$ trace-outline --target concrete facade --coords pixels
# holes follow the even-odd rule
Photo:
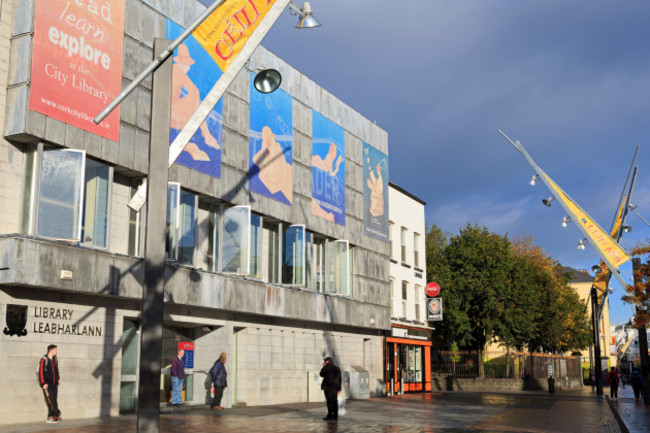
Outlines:
[[[197,197],[196,244],[193,265],[168,262],[165,273],[165,326],[168,338],[164,344],[163,366],[176,341],[194,341],[194,368],[188,370],[187,401],[204,404],[208,396],[207,372],[222,351],[228,352],[229,385],[223,405],[253,405],[305,401],[322,398],[320,392],[310,393],[324,356],[332,355],[343,370],[359,365],[370,372],[371,393],[383,392],[383,334],[390,329],[388,245],[363,235],[363,205],[362,142],[388,155],[388,133],[261,46],[224,95],[221,179],[175,164],[169,171],[169,179]],[[121,104],[120,141],[114,142],[28,109],[35,0],[0,0],[0,48],[4,54],[0,63],[0,126],[3,132],[0,153],[0,318],[5,318],[10,304],[27,308],[26,336],[0,334],[0,368],[11,373],[0,376],[0,388],[18,390],[0,395],[0,414],[5,424],[45,419],[43,397],[36,383],[36,367],[48,344],[58,344],[62,381],[59,402],[65,418],[78,418],[117,414],[129,399],[123,395],[138,379],[129,371],[125,348],[135,342],[142,300],[143,217],[128,209],[127,203],[148,171],[152,83],[149,77]],[[211,204],[248,206],[258,215],[287,224],[302,224],[311,232],[328,239],[347,239],[352,248],[352,295],[344,296],[209,270]],[[43,147],[83,150],[88,158],[111,166],[107,248],[99,248],[36,236],[33,229],[32,155],[40,155]],[[289,206],[248,190],[250,73],[261,65],[281,71],[282,87],[293,99],[293,206]],[[311,214],[311,186],[312,109],[345,129],[346,223],[343,227]],[[198,0],[168,1],[126,0],[122,81],[125,86],[153,59],[153,38],[164,37],[166,17],[185,27],[205,9]],[[165,376],[161,380],[161,401],[166,398]],[[136,323],[135,336],[128,331],[129,323]]]

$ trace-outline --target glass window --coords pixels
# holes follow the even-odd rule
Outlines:
[[[251,214],[250,231],[250,276],[254,278],[261,278],[261,265],[262,243],[261,239],[262,233],[262,219],[259,215]]]
[[[37,206],[37,215],[36,234],[48,237],[71,240],[79,240],[81,235],[81,221],[85,158],[85,151],[67,150],[43,150],[40,172],[40,185]]]
[[[407,308],[408,288],[408,282],[406,281],[402,281],[402,312],[401,317],[406,318],[407,316]]]
[[[406,239],[407,229],[403,227],[401,229],[401,240],[400,238],[401,244],[401,261],[406,264]]]
[[[34,234],[33,207],[35,204],[35,198],[36,190],[40,173],[40,164],[38,164],[38,159],[39,155],[38,150],[39,144],[25,144],[25,159],[24,188],[22,208],[21,233],[26,234]]]
[[[345,240],[338,240],[336,241],[328,241],[327,246],[326,266],[327,272],[327,285],[326,289],[328,293],[334,293],[347,296],[351,296],[350,271],[350,264],[349,243]]]
[[[306,284],[309,289],[319,292],[324,292],[324,268],[326,238],[317,235],[313,233],[307,232],[306,235]]]
[[[287,228],[284,233],[284,247],[282,274],[283,274],[282,281],[285,284],[300,285],[305,285],[305,229],[304,225],[292,225]]]
[[[180,218],[178,225],[179,234],[178,235],[179,243],[177,260],[182,263],[190,264],[194,264],[194,254],[196,243],[196,212],[197,210],[196,195],[187,191],[181,189],[179,214]]]
[[[394,256],[393,233],[394,228],[394,224],[393,222],[389,222],[389,245],[390,257],[393,258]]]
[[[390,303],[391,313],[393,313],[394,309],[393,301],[394,299],[394,280],[396,280],[392,277],[390,278],[389,289],[389,293]]]
[[[413,237],[414,245],[414,264],[415,268],[420,266],[419,255],[419,250],[420,236],[418,233],[414,233],[414,239]]]
[[[415,285],[414,288],[414,292],[415,314],[415,320],[419,322],[420,320],[420,303],[421,291],[422,289],[420,285]]]
[[[222,264],[223,272],[228,272],[245,274],[249,274],[250,269],[249,264],[250,226],[250,207],[246,206],[235,206],[224,210],[223,215],[223,231]]]
[[[166,230],[166,258],[175,259],[177,255],[178,237],[178,232],[176,228],[178,224],[180,208],[180,183],[168,182],[167,205]]]
[[[85,202],[82,220],[82,234],[81,238],[83,243],[105,248],[108,246],[107,240],[108,236],[108,221],[110,174],[110,167],[94,160],[86,159],[85,176]]]
[[[263,246],[262,250],[264,259],[261,264],[262,268],[262,280],[272,283],[279,283],[279,267],[280,231],[280,225],[277,223],[269,222],[264,218],[263,225]]]

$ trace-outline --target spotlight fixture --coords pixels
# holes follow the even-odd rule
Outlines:
[[[586,249],[586,245],[589,239],[585,238],[581,240],[579,240],[577,248],[579,250],[584,250]]]
[[[622,228],[622,231],[626,233],[628,233],[632,231],[632,227],[628,225],[624,225]]]
[[[261,69],[256,75],[254,79],[254,86],[258,92],[266,94],[271,93],[277,89],[280,85],[282,81],[282,76],[277,70],[273,69]]]
[[[554,196],[550,196],[547,198],[542,200],[543,204],[548,207],[550,207],[552,202],[553,200],[554,202]]]
[[[291,15],[299,15],[299,21],[296,27],[300,29],[307,28],[313,28],[321,26],[320,22],[313,16],[313,12],[311,6],[309,2],[304,2],[302,8],[298,8],[291,1],[289,5]]]
[[[592,272],[594,272],[594,274],[600,274],[598,273],[602,272],[602,268],[598,265],[595,265],[591,267]]]
[[[536,186],[538,179],[539,181],[539,177],[536,173],[535,175],[533,175],[529,183],[532,186]]]
[[[563,217],[561,224],[562,227],[567,227],[570,221],[571,221],[571,217],[569,216],[565,216],[567,217]]]
[[[634,211],[637,207],[638,206],[631,203],[628,203],[628,210],[630,211]]]

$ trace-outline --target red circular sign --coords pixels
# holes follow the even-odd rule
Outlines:
[[[427,284],[426,288],[426,292],[427,296],[431,297],[435,297],[439,295],[440,291],[440,287],[438,283],[434,282],[431,282]]]

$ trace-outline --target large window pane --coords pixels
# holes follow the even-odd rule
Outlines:
[[[208,244],[209,251],[208,254],[208,265],[211,270],[216,271],[220,271],[219,264],[219,257],[221,248],[220,245],[220,234],[221,230],[220,226],[221,218],[221,205],[216,205],[211,208],[210,229],[210,238]]]
[[[326,259],[327,267],[327,292],[340,294],[342,295],[351,296],[350,272],[349,271],[350,267],[349,246],[348,241],[340,240],[327,242],[327,255]]]
[[[222,253],[223,261],[223,271],[236,273],[249,274],[249,263],[250,211],[250,207],[246,206],[238,206],[224,209],[223,220],[223,249]]]
[[[176,259],[178,252],[178,227],[180,216],[180,183],[169,182],[168,185],[167,204],[166,245],[166,257],[172,259]]]
[[[85,175],[85,201],[82,226],[82,236],[81,238],[83,243],[105,248],[107,247],[108,227],[109,190],[110,180],[110,167],[99,162],[88,159],[86,162]]]
[[[40,187],[38,200],[37,227],[37,234],[43,236],[64,239],[79,240],[81,232],[81,208],[83,192],[83,188],[85,153],[81,151],[71,150],[48,150],[43,152],[40,176]]]
[[[263,222],[263,248],[264,260],[262,260],[262,279],[271,283],[280,283],[279,272],[280,244],[280,227],[278,223],[267,222],[265,219]]]
[[[262,219],[259,215],[251,214],[250,231],[250,276],[254,278],[261,278],[261,253]]]
[[[178,236],[179,242],[177,260],[182,263],[190,264],[194,264],[194,253],[196,241],[196,195],[181,189],[180,198],[180,205],[179,210],[180,220],[178,223]]]
[[[283,278],[282,282],[285,284],[300,285],[305,285],[305,227],[302,225],[294,225],[287,228],[284,233],[284,241],[285,248],[283,256],[283,264],[282,268]]]

